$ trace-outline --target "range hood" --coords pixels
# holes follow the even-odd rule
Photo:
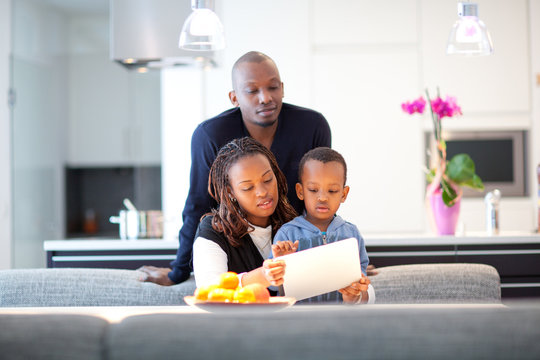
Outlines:
[[[159,68],[181,65],[191,65],[202,61],[207,64],[213,63],[214,53],[206,51],[191,51],[178,48],[179,37],[184,22],[192,11],[190,0],[110,0],[110,55],[112,60],[116,61],[129,68],[138,68],[142,67]]]

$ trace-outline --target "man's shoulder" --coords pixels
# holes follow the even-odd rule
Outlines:
[[[242,136],[244,130],[241,114],[239,108],[233,108],[223,112],[218,115],[204,121],[200,123],[194,131],[193,135],[195,139],[210,139],[220,147],[232,139],[238,137]]]
[[[323,115],[319,112],[315,110],[308,108],[300,106],[287,103],[283,103],[282,106],[281,113],[285,115],[292,114],[295,116],[300,116],[307,119],[325,119]]]

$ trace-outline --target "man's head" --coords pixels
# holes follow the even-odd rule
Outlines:
[[[268,127],[275,124],[281,111],[283,94],[284,94],[283,87],[277,67],[273,60],[265,54],[258,52],[252,51],[245,54],[237,60],[233,66],[232,73],[232,78],[233,90],[229,93],[229,97],[233,105],[240,107],[244,122],[248,125],[255,125],[263,127]]]

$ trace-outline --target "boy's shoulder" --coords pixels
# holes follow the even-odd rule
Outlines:
[[[305,227],[306,225],[307,220],[301,215],[296,217],[290,221],[282,225],[282,227],[278,230],[281,231],[286,231],[295,229]]]
[[[329,227],[329,231],[340,229],[347,229],[350,231],[354,231],[359,232],[359,231],[356,225],[351,222],[344,220],[341,216],[337,215],[336,215]]]

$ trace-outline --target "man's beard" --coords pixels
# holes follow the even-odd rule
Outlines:
[[[270,127],[274,125],[277,121],[278,120],[276,117],[276,119],[266,122],[256,121],[255,124],[264,128]]]

